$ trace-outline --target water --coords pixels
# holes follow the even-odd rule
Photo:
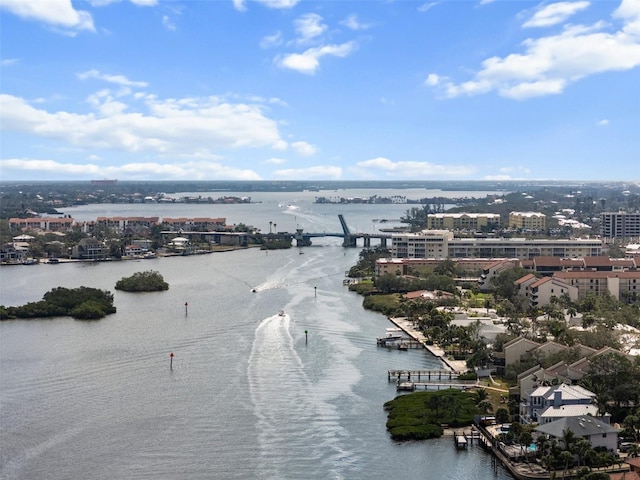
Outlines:
[[[489,458],[478,447],[456,452],[450,439],[404,444],[392,443],[386,431],[383,403],[396,395],[394,385],[387,383],[386,370],[439,368],[439,362],[424,351],[389,351],[376,346],[375,339],[390,325],[384,316],[361,309],[361,298],[342,285],[345,271],[356,262],[359,249],[342,249],[339,239],[322,238],[300,256],[297,249],[264,252],[256,249],[196,256],[119,262],[2,267],[0,271],[0,304],[15,305],[37,300],[50,288],[87,286],[114,291],[117,313],[97,322],[64,319],[0,322],[0,478],[5,479],[297,479],[426,478],[510,479],[503,470],[494,471]],[[294,210],[279,200],[250,205],[190,206],[191,216],[222,216],[249,224],[304,222],[306,230],[340,229],[336,214],[343,213],[350,224],[371,227],[371,218],[399,218],[408,206],[318,206],[303,202]],[[171,287],[167,292],[134,294],[113,290],[118,279],[149,268],[159,271]],[[129,215],[168,216],[161,205],[126,206]],[[85,206],[86,214],[107,215],[99,206]],[[81,208],[68,213],[80,218]],[[240,216],[234,207],[247,209]]]

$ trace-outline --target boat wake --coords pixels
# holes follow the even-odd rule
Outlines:
[[[345,433],[340,424],[340,415],[334,404],[324,400],[305,371],[305,366],[295,347],[296,343],[290,332],[292,321],[290,315],[283,311],[263,320],[256,329],[248,366],[248,378],[254,413],[257,419],[256,429],[260,452],[256,478],[298,478],[292,474],[303,472],[307,469],[318,469],[320,464],[328,472],[333,472],[332,478],[343,478],[339,472],[349,468],[353,455],[344,439]]]

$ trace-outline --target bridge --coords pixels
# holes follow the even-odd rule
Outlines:
[[[391,240],[391,234],[387,233],[376,233],[372,234],[364,233],[352,233],[347,225],[343,215],[339,213],[338,217],[342,228],[342,232],[330,233],[306,233],[301,229],[296,229],[296,233],[291,237],[296,241],[296,245],[300,247],[305,246],[309,246],[312,244],[311,239],[321,237],[338,237],[343,238],[343,247],[357,247],[357,243],[358,239],[363,239],[365,249],[371,247],[371,240],[375,239],[379,240],[381,245],[387,247],[387,240]]]
[[[342,247],[357,247],[358,239],[363,239],[363,247],[370,248],[372,239],[379,240],[381,246],[386,247],[388,241],[393,236],[389,233],[357,233],[351,232],[342,214],[338,215],[342,229],[342,232],[329,233],[325,232],[320,233],[306,232],[302,229],[296,229],[296,233],[283,232],[271,233],[264,235],[268,238],[275,239],[285,239],[290,241],[295,240],[298,247],[311,246],[313,238],[328,237],[336,237],[343,238]],[[249,234],[244,232],[220,232],[182,231],[178,232],[172,231],[162,231],[161,234],[165,236],[172,235],[178,235],[182,237],[207,239],[223,244],[246,244],[248,241]]]

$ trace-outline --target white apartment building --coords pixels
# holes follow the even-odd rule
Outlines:
[[[594,239],[537,239],[533,240],[522,238],[454,238],[452,232],[441,230],[425,230],[415,233],[398,233],[393,235],[391,249],[393,258],[503,258],[527,260],[539,256],[546,256],[567,258],[578,257],[596,256],[601,254],[603,245],[602,240]]]

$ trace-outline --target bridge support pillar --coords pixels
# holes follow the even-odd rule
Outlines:
[[[387,246],[387,240],[388,239],[384,238],[379,239],[381,240],[381,246],[386,248]]]
[[[371,240],[370,237],[364,237],[364,247],[366,248],[370,248],[371,244]]]

